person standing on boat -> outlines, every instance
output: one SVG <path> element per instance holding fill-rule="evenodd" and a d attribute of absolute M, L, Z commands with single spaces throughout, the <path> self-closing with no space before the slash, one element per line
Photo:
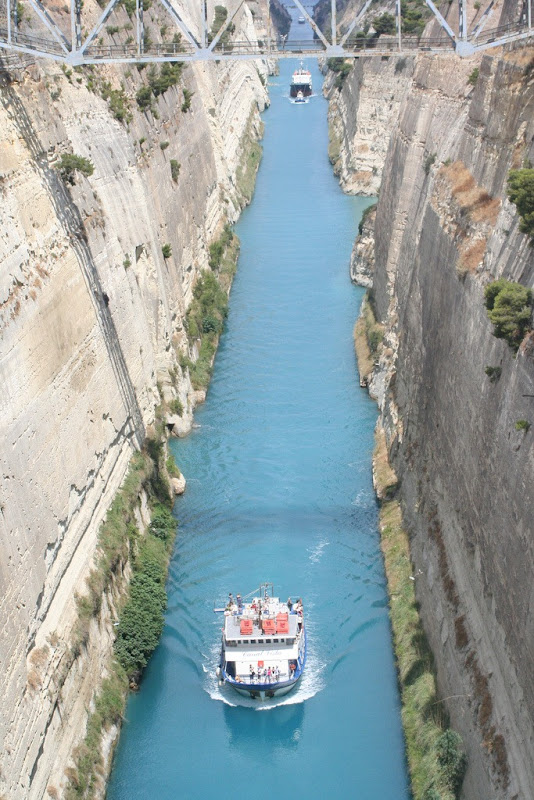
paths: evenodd
<path fill-rule="evenodd" d="M 237 602 L 238 614 L 241 614 L 243 611 L 243 604 L 242 599 L 240 594 L 237 594 L 236 600 Z"/>
<path fill-rule="evenodd" d="M 290 596 L 287 601 L 287 605 L 290 613 L 292 610 L 292 605 L 293 607 L 292 601 Z"/>

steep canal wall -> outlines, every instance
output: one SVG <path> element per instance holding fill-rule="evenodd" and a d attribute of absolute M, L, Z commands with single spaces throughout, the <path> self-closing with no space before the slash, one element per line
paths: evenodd
<path fill-rule="evenodd" d="M 383 67 L 383 94 L 399 99 L 390 119 L 372 246 L 368 220 L 364 240 L 356 245 L 353 264 L 358 275 L 374 273 L 371 299 L 378 321 L 385 327 L 370 385 L 378 400 L 389 456 L 398 476 L 404 521 L 409 533 L 417 600 L 436 663 L 439 689 L 453 726 L 462 733 L 469 763 L 463 789 L 464 798 L 520 798 L 534 796 L 533 594 L 534 550 L 532 539 L 534 440 L 529 424 L 533 422 L 534 368 L 532 334 L 527 335 L 517 352 L 495 336 L 484 305 L 484 286 L 500 277 L 534 287 L 534 259 L 528 236 L 520 231 L 517 210 L 507 198 L 508 171 L 534 162 L 534 49 L 523 47 L 470 60 L 454 60 L 422 56 L 396 69 L 392 58 Z M 340 148 L 336 161 L 345 186 L 365 188 L 359 173 L 369 172 L 368 140 L 362 133 L 363 120 L 383 116 L 383 99 L 377 102 L 370 89 L 381 69 L 362 60 L 339 89 L 330 90 L 343 120 L 334 122 Z"/>
<path fill-rule="evenodd" d="M 156 428 L 155 408 L 163 407 L 163 421 L 183 434 L 190 426 L 194 404 L 203 398 L 202 381 L 192 379 L 198 348 L 186 331 L 186 315 L 196 283 L 208 266 L 227 222 L 234 222 L 248 198 L 258 160 L 259 113 L 267 102 L 264 65 L 239 63 L 150 70 L 101 68 L 73 70 L 13 59 L 0 69 L 0 315 L 2 330 L 0 365 L 2 378 L 1 417 L 0 612 L 1 691 L 2 695 L 0 796 L 15 800 L 64 796 L 73 755 L 83 738 L 95 691 L 103 679 L 114 638 L 113 624 L 129 574 L 127 560 L 122 562 L 80 644 L 77 595 L 87 594 L 86 579 L 97 558 L 97 533 L 126 474 L 133 453 Z M 142 492 L 131 524 L 142 530 L 149 520 L 146 497 Z M 250 10 L 246 6 L 238 22 L 247 37 L 256 35 Z M 78 156 L 73 169 L 63 155 Z"/>

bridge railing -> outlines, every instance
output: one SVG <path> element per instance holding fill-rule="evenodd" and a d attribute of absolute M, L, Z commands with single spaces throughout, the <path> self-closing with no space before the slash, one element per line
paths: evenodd
<path fill-rule="evenodd" d="M 0 27 L 0 43 L 11 44 L 13 49 L 19 48 L 42 52 L 52 55 L 56 55 L 60 56 L 65 54 L 59 43 L 51 37 L 47 38 L 35 35 L 25 34 L 18 31 L 12 31 L 10 43 L 8 40 L 8 32 L 7 28 Z"/>
<path fill-rule="evenodd" d="M 523 21 L 516 21 L 508 24 L 485 30 L 477 36 L 475 44 L 478 45 L 486 44 L 517 34 L 528 31 L 528 27 Z"/>
<path fill-rule="evenodd" d="M 243 5 L 243 0 L 223 0 L 228 8 L 226 20 L 215 35 L 211 31 L 206 0 L 199 0 L 198 5 L 202 20 L 190 20 L 188 25 L 180 14 L 175 0 L 151 0 L 151 13 L 158 6 L 167 16 L 159 38 L 163 38 L 163 28 L 174 28 L 173 42 L 152 42 L 145 29 L 149 3 L 145 0 L 136 0 L 136 10 L 131 15 L 132 34 L 123 42 L 118 42 L 120 26 L 108 25 L 120 0 L 101 0 L 105 6 L 98 20 L 88 32 L 82 24 L 82 0 L 67 0 L 62 12 L 70 10 L 70 33 L 68 18 L 63 17 L 60 25 L 54 14 L 58 0 L 31 0 L 30 7 L 21 17 L 15 0 L 0 0 L 0 52 L 11 51 L 55 59 L 74 65 L 109 62 L 125 63 L 180 60 L 194 61 L 266 58 L 315 57 L 325 54 L 329 57 L 379 56 L 419 52 L 454 52 L 461 56 L 469 56 L 483 50 L 534 36 L 532 24 L 533 0 L 526 0 L 516 21 L 488 29 L 483 26 L 490 21 L 493 4 L 492 0 L 470 32 L 468 24 L 466 0 L 458 0 L 459 24 L 454 30 L 434 4 L 434 0 L 424 1 L 440 25 L 440 34 L 432 37 L 405 34 L 403 30 L 402 3 L 396 0 L 395 19 L 388 35 L 363 35 L 370 26 L 364 21 L 366 13 L 373 15 L 372 0 L 361 0 L 362 6 L 350 22 L 345 21 L 338 28 L 334 11 L 330 25 L 320 28 L 300 0 L 293 0 L 314 32 L 314 38 L 301 39 L 279 36 L 267 25 L 268 34 L 263 41 L 233 40 L 235 26 L 233 22 Z M 331 0 L 333 10 L 338 0 Z"/>

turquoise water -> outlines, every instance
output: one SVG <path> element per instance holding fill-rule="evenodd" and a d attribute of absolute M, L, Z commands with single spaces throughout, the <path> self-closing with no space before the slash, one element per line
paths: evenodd
<path fill-rule="evenodd" d="M 187 493 L 175 505 L 180 524 L 168 585 L 169 605 L 164 636 L 149 666 L 140 693 L 130 699 L 109 789 L 109 800 L 210 800 L 242 797 L 257 800 L 340 797 L 361 800 L 408 800 L 408 791 L 384 577 L 377 532 L 377 510 L 371 485 L 371 459 L 376 408 L 358 384 L 351 333 L 363 292 L 350 284 L 347 262 L 365 200 L 342 195 L 327 159 L 326 101 L 318 95 L 302 106 L 290 104 L 287 87 L 296 62 L 282 62 L 280 75 L 271 82 L 272 107 L 265 113 L 264 153 L 253 202 L 236 226 L 242 245 L 226 331 L 222 339 L 206 404 L 196 412 L 197 427 L 187 439 L 171 443 L 174 454 L 188 481 Z M 303 597 L 308 629 L 308 665 L 300 687 L 285 698 L 263 702 L 248 700 L 218 686 L 214 674 L 218 659 L 221 619 L 212 609 L 223 604 L 229 592 L 246 594 L 263 581 L 273 581 L 277 594 Z M 322 77 L 311 64 L 316 92 Z"/>

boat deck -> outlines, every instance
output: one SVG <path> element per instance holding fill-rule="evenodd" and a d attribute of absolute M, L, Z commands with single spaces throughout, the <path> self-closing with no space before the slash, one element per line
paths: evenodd
<path fill-rule="evenodd" d="M 227 643 L 234 642 L 258 644 L 264 644 L 277 643 L 288 640 L 294 640 L 297 635 L 302 617 L 296 609 L 289 612 L 287 604 L 282 602 L 277 598 L 270 598 L 264 599 L 255 598 L 252 602 L 239 605 L 233 603 L 225 612 L 225 623 L 224 632 Z M 280 624 L 280 619 L 286 619 L 286 625 Z M 244 620 L 248 621 L 248 626 L 242 624 Z"/>

